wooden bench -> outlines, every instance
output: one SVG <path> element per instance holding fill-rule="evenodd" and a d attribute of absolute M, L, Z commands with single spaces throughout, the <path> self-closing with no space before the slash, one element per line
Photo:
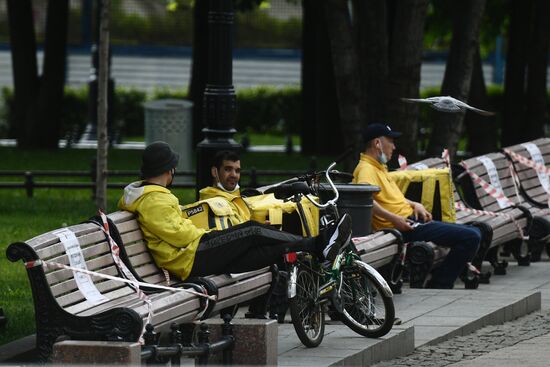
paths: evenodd
<path fill-rule="evenodd" d="M 523 241 L 517 238 L 508 242 L 510 246 L 512 253 L 520 265 L 528 265 L 531 259 L 530 252 L 534 261 L 539 258 L 543 246 L 539 240 L 549 234 L 530 232 L 535 222 L 538 228 L 550 226 L 550 210 L 537 208 L 517 194 L 509 167 L 509 163 L 505 155 L 501 153 L 492 153 L 481 157 L 472 158 L 464 162 L 468 168 L 486 182 L 497 186 L 501 186 L 504 196 L 512 202 L 513 206 L 504 208 L 477 183 L 466 173 L 463 167 L 457 167 L 457 172 L 460 184 L 463 191 L 465 201 L 472 207 L 498 213 L 504 213 L 513 216 L 516 222 L 522 229 L 525 235 L 529 235 L 528 250 L 523 249 Z M 493 163 L 496 172 L 492 176 L 495 184 L 492 183 L 487 169 L 480 159 L 486 159 Z"/>
<path fill-rule="evenodd" d="M 530 200 L 533 205 L 542 208 L 548 208 L 548 195 L 541 182 L 535 169 L 521 163 L 514 161 L 511 157 L 507 156 L 512 162 L 521 184 L 522 193 L 527 200 Z M 533 141 L 504 148 L 504 149 L 508 149 L 522 156 L 531 160 L 539 160 L 540 158 L 542 164 L 550 168 L 550 138 L 541 138 Z M 535 156 L 532 155 L 528 148 L 532 148 L 528 145 L 534 145 L 534 150 Z M 535 154 L 540 152 L 540 156 Z"/>
<path fill-rule="evenodd" d="M 121 256 L 128 267 L 133 269 L 137 279 L 150 284 L 166 285 L 166 275 L 155 263 L 147 247 L 138 223 L 134 216 L 130 212 L 119 211 L 109 215 L 117 227 L 123 242 L 126 256 Z M 268 294 L 274 278 L 273 269 L 267 267 L 260 270 L 234 275 L 223 274 L 201 278 L 213 284 L 217 290 L 217 301 L 211 311 L 215 312 L 230 307 L 237 306 L 241 303 L 249 301 L 261 296 Z M 178 286 L 183 281 L 176 279 L 170 279 L 171 284 Z"/>
<path fill-rule="evenodd" d="M 549 195 L 544 187 L 548 182 L 545 174 L 540 174 L 533 168 L 518 161 L 506 153 L 507 158 L 511 161 L 520 183 L 520 191 L 522 195 L 530 204 L 541 209 L 547 209 L 549 205 Z M 504 148 L 543 165 L 550 168 L 550 138 L 541 138 L 533 141 Z M 531 226 L 530 237 L 534 241 L 538 240 L 542 242 L 540 245 L 544 245 L 548 254 L 550 255 L 550 243 L 543 239 L 550 231 L 549 222 L 540 220 L 535 217 Z M 537 253 L 532 253 L 532 259 L 537 260 Z M 531 246 L 540 249 L 542 246 Z"/>
<path fill-rule="evenodd" d="M 85 223 L 64 228 L 62 236 L 68 237 L 74 233 L 74 239 L 66 243 L 74 260 L 80 259 L 89 271 L 97 272 L 103 276 L 92 275 L 81 280 L 90 289 L 84 293 L 79 288 L 72 270 L 42 265 L 55 263 L 70 266 L 69 257 L 56 229 L 23 242 L 14 242 L 6 249 L 7 257 L 13 262 L 21 260 L 25 263 L 34 301 L 36 329 L 37 360 L 45 362 L 51 355 L 53 343 L 60 337 L 84 340 L 102 340 L 137 341 L 140 337 L 145 322 L 152 311 L 151 324 L 159 331 L 169 330 L 171 323 L 187 323 L 195 320 L 204 308 L 204 299 L 186 292 L 161 291 L 149 289 L 147 297 L 150 307 L 131 286 L 121 281 L 102 277 L 107 276 L 119 277 L 119 273 L 104 233 L 97 224 Z M 242 274 L 234 278 L 226 275 L 210 277 L 209 281 L 218 287 L 218 302 L 213 306 L 213 311 L 231 306 L 236 302 L 254 298 L 269 289 L 273 273 L 266 269 L 258 272 Z M 110 215 L 122 232 L 125 240 L 133 243 L 127 250 L 144 265 L 137 268 L 136 273 L 149 283 L 161 283 L 160 274 L 154 272 L 148 264 L 146 253 L 139 253 L 140 235 L 130 213 L 118 212 Z M 177 282 L 176 286 L 183 286 L 182 282 Z M 101 300 L 94 299 L 95 293 Z M 79 279 L 83 273 L 76 273 Z"/>
<path fill-rule="evenodd" d="M 520 234 L 516 226 L 510 218 L 503 216 L 493 216 L 467 211 L 472 208 L 463 200 L 459 191 L 453 185 L 453 193 L 455 202 L 467 210 L 456 210 L 456 223 L 463 224 L 468 224 L 477 226 L 482 231 L 482 240 L 477 254 L 472 263 L 476 267 L 481 270 L 484 259 L 491 263 L 495 274 L 501 275 L 506 273 L 506 267 L 507 263 L 499 260 L 498 256 L 499 248 L 505 244 L 518 238 Z M 432 168 L 446 168 L 446 162 L 441 158 L 429 158 L 411 165 L 408 167 L 413 169 Z M 464 171 L 462 168 L 453 164 L 452 169 L 454 178 Z M 483 272 L 479 282 L 489 282 L 490 272 Z M 522 213 L 514 213 L 514 214 L 525 215 Z"/>

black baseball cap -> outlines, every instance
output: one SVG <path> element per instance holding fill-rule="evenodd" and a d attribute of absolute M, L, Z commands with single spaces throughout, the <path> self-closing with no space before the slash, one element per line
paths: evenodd
<path fill-rule="evenodd" d="M 173 151 L 167 142 L 156 141 L 158 142 L 151 143 L 144 151 L 142 158 L 141 175 L 143 179 L 148 178 L 155 177 L 176 167 L 179 160 L 179 154 Z"/>
<path fill-rule="evenodd" d="M 402 133 L 400 132 L 394 131 L 387 125 L 380 123 L 370 123 L 363 131 L 363 138 L 366 143 L 371 140 L 379 137 L 384 136 L 395 138 L 401 137 Z"/>

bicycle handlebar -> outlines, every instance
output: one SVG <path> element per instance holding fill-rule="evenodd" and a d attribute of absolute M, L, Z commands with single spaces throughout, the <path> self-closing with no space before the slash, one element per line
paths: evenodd
<path fill-rule="evenodd" d="M 264 190 L 264 193 L 274 193 L 275 197 L 279 199 L 285 199 L 292 195 L 299 194 L 306 195 L 311 194 L 312 191 L 310 187 L 306 182 L 302 181 L 297 181 L 290 183 L 283 183 L 279 185 Z"/>
<path fill-rule="evenodd" d="M 353 147 L 348 147 L 343 154 L 342 154 L 333 162 L 329 166 L 325 171 L 310 173 L 304 175 L 291 178 L 259 189 L 260 192 L 265 193 L 274 193 L 276 197 L 280 199 L 284 197 L 285 199 L 296 194 L 301 194 L 305 197 L 315 206 L 322 209 L 335 205 L 339 198 L 339 193 L 334 183 L 331 178 L 331 176 L 349 179 L 353 177 L 350 173 L 342 172 L 332 169 L 335 165 L 345 159 L 349 154 L 353 152 Z M 322 174 L 323 172 L 328 183 L 335 196 L 323 204 L 321 204 L 314 200 L 310 197 L 311 189 L 309 185 L 311 181 Z"/>

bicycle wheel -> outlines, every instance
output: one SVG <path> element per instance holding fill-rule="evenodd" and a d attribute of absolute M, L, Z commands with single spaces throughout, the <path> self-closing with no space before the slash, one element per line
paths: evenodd
<path fill-rule="evenodd" d="M 325 317 L 323 308 L 319 301 L 319 276 L 308 269 L 298 267 L 296 283 L 296 294 L 293 298 L 289 299 L 289 307 L 293 325 L 296 332 L 300 340 L 308 348 L 316 347 L 321 343 L 324 336 L 325 321 Z"/>
<path fill-rule="evenodd" d="M 342 305 L 342 322 L 354 331 L 363 336 L 373 338 L 380 337 L 388 333 L 392 328 L 395 316 L 394 306 L 392 297 L 385 294 L 379 281 L 372 275 L 367 270 L 362 262 L 356 260 L 352 265 L 342 267 L 341 272 L 342 282 L 340 290 L 340 294 Z"/>

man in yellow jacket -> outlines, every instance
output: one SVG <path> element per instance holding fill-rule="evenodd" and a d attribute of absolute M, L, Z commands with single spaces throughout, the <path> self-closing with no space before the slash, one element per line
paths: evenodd
<path fill-rule="evenodd" d="M 390 160 L 395 148 L 394 139 L 402 134 L 392 130 L 389 126 L 378 123 L 372 123 L 365 129 L 364 134 L 365 148 L 353 173 L 353 183 L 366 183 L 379 186 L 381 191 L 374 193 L 372 226 L 375 231 L 382 228 L 393 227 L 401 231 L 405 242 L 420 241 L 431 241 L 438 245 L 449 247 L 450 251 L 441 266 L 432 272 L 432 278 L 426 286 L 430 288 L 452 288 L 456 279 L 465 267 L 466 263 L 472 260 L 476 253 L 481 239 L 481 234 L 478 228 L 471 226 L 448 223 L 432 220 L 432 215 L 420 203 L 408 200 L 388 174 L 386 163 Z"/>
<path fill-rule="evenodd" d="M 224 150 L 219 152 L 215 155 L 211 169 L 211 173 L 213 180 L 213 185 L 199 190 L 200 200 L 209 199 L 215 197 L 221 197 L 227 201 L 232 210 L 233 214 L 230 220 L 232 225 L 243 223 L 251 219 L 251 214 L 247 205 L 241 196 L 239 183 L 240 179 L 241 168 L 240 157 L 236 152 Z"/>
<path fill-rule="evenodd" d="M 225 273 L 236 273 L 255 270 L 278 262 L 286 252 L 306 251 L 331 261 L 335 258 L 341 246 L 351 239 L 351 218 L 347 215 L 342 216 L 336 225 L 332 226 L 316 237 L 305 238 L 273 229 L 268 226 L 249 221 L 227 229 L 218 231 L 209 231 L 198 228 L 189 220 L 183 217 L 178 199 L 168 189 L 172 182 L 179 157 L 165 142 L 156 142 L 149 145 L 143 153 L 141 170 L 142 180 L 130 184 L 124 189 L 124 193 L 118 204 L 120 209 L 129 211 L 135 214 L 149 249 L 158 266 L 167 270 L 182 279 L 192 276 L 201 276 Z"/>

